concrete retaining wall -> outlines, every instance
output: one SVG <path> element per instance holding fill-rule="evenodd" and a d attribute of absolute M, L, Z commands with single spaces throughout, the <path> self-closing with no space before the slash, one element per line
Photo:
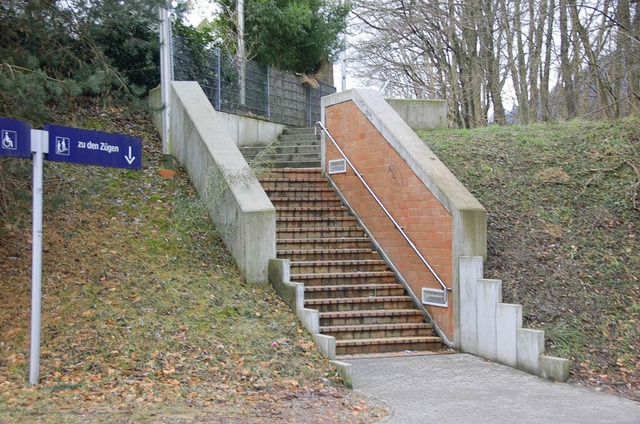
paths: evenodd
<path fill-rule="evenodd" d="M 446 100 L 421 100 L 399 99 L 387 99 L 387 102 L 409 126 L 412 130 L 422 130 L 448 128 L 448 123 L 447 119 L 448 109 Z"/>
<path fill-rule="evenodd" d="M 482 257 L 460 257 L 460 288 L 462 293 L 460 329 L 460 350 L 466 352 L 538 375 L 544 378 L 565 382 L 569 376 L 569 360 L 544 355 L 544 331 L 522 328 L 522 307 L 517 305 L 501 303 L 502 280 L 482 279 Z"/>
<path fill-rule="evenodd" d="M 275 209 L 238 149 L 237 145 L 230 135 L 224 120 L 215 110 L 197 82 L 173 82 L 171 93 L 171 133 L 174 157 L 185 167 L 198 193 L 207 203 L 210 216 L 225 243 L 242 272 L 247 282 L 265 284 L 268 280 L 268 261 L 276 256 Z M 159 110 L 157 93 L 152 93 L 150 100 L 152 109 Z M 157 126 L 160 120 L 156 116 L 154 122 Z"/>

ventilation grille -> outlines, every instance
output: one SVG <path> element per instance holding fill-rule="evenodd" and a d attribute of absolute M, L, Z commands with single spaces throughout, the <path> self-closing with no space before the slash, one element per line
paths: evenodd
<path fill-rule="evenodd" d="M 448 307 L 448 296 L 446 291 L 441 289 L 422 288 L 422 303 L 427 305 L 443 307 Z"/>
<path fill-rule="evenodd" d="M 336 160 L 330 160 L 329 163 L 329 174 L 345 173 L 346 171 L 346 161 L 343 159 L 340 159 Z"/>

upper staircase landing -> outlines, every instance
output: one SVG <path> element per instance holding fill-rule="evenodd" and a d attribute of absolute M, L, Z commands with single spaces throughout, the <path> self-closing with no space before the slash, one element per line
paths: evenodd
<path fill-rule="evenodd" d="M 321 153 L 320 136 L 316 134 L 315 130 L 312 126 L 311 128 L 287 128 L 283 132 L 277 139 L 267 146 L 245 147 L 239 149 L 249 164 L 265 168 L 319 168 L 321 165 Z"/>

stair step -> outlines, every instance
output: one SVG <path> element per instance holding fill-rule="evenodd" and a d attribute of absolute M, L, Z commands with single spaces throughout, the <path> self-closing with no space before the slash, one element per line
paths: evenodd
<path fill-rule="evenodd" d="M 371 248 L 371 242 L 369 238 L 365 237 L 340 237 L 336 238 L 328 238 L 290 239 L 278 239 L 276 242 L 277 250 L 296 249 L 302 250 L 303 249 L 335 249 L 339 248 L 343 249 L 348 248 Z"/>
<path fill-rule="evenodd" d="M 276 229 L 278 239 L 284 239 L 325 238 L 364 237 L 364 232 L 361 228 L 353 226 L 355 227 L 317 227 L 295 228 L 287 228 L 281 227 Z"/>
<path fill-rule="evenodd" d="M 342 311 L 392 309 L 407 309 L 413 307 L 413 302 L 410 296 L 388 296 L 382 297 L 377 297 L 340 298 L 305 299 L 304 304 L 306 308 L 313 309 L 323 312 Z"/>
<path fill-rule="evenodd" d="M 310 207 L 308 208 L 327 207 L 338 208 L 342 206 L 342 200 L 336 197 L 332 198 L 324 197 L 283 197 L 269 196 L 272 203 L 277 209 L 281 207 L 284 209 L 299 208 Z"/>
<path fill-rule="evenodd" d="M 354 216 L 348 215 L 344 215 L 342 216 L 333 216 L 329 217 L 317 216 L 286 216 L 278 217 L 276 221 L 277 227 L 297 228 L 314 227 L 353 227 L 357 226 L 357 222 Z"/>
<path fill-rule="evenodd" d="M 384 353 L 403 351 L 428 350 L 436 350 L 442 347 L 442 341 L 439 337 L 431 336 L 425 337 L 409 337 L 387 338 L 361 339 L 356 339 L 336 340 L 336 355 L 357 354 Z"/>
<path fill-rule="evenodd" d="M 330 326 L 320 327 L 320 333 L 334 337 L 338 340 L 351 339 L 370 339 L 408 337 L 434 337 L 433 326 L 426 323 L 402 323 L 400 324 L 382 324 L 360 325 Z"/>
<path fill-rule="evenodd" d="M 326 273 L 349 272 L 360 272 L 383 271 L 388 271 L 388 266 L 384 260 L 337 260 L 335 261 L 297 261 L 291 262 L 291 270 L 292 274 L 313 274 Z"/>
<path fill-rule="evenodd" d="M 320 143 L 307 140 L 292 140 L 290 141 L 282 141 L 275 145 L 269 148 L 271 154 L 309 154 L 320 155 Z"/>
<path fill-rule="evenodd" d="M 380 271 L 378 272 L 361 272 L 339 273 L 307 274 L 291 274 L 291 281 L 304 283 L 307 286 L 345 285 L 366 284 L 392 284 L 396 283 L 396 278 L 394 273 L 390 271 Z"/>
<path fill-rule="evenodd" d="M 337 196 L 332 188 L 327 186 L 321 187 L 312 187 L 308 188 L 298 187 L 275 187 L 271 189 L 265 189 L 265 191 L 270 198 L 302 198 L 306 197 L 325 198 L 336 198 Z"/>
<path fill-rule="evenodd" d="M 290 134 L 317 134 L 315 127 L 311 126 L 313 127 L 286 127 L 282 132 L 283 135 Z"/>
<path fill-rule="evenodd" d="M 405 292 L 404 286 L 397 284 L 370 284 L 350 285 L 306 286 L 304 290 L 305 299 L 333 298 L 362 297 L 395 296 L 403 296 Z"/>
<path fill-rule="evenodd" d="M 314 216 L 318 217 L 323 216 L 326 214 L 331 214 L 337 216 L 349 216 L 349 210 L 343 206 L 330 206 L 326 207 L 322 206 L 298 206 L 294 207 L 282 207 L 276 209 L 276 217 L 299 216 Z"/>
<path fill-rule="evenodd" d="M 390 309 L 386 310 L 343 311 L 331 312 L 319 312 L 320 326 L 362 325 L 387 324 L 418 323 L 423 322 L 424 318 L 422 312 L 415 309 L 407 309 L 397 310 Z"/>
<path fill-rule="evenodd" d="M 380 257 L 378 253 L 370 248 L 360 248 L 356 249 L 325 249 L 303 250 L 277 250 L 277 258 L 289 259 L 293 261 L 332 260 L 337 260 L 341 259 L 348 260 L 357 260 L 376 259 Z"/>
<path fill-rule="evenodd" d="M 320 179 L 309 178 L 289 179 L 273 177 L 268 177 L 260 177 L 259 180 L 264 190 L 267 192 L 277 189 L 288 188 L 304 189 L 311 188 L 322 188 L 327 187 L 327 181 Z M 272 173 L 274 168 L 270 170 Z"/>

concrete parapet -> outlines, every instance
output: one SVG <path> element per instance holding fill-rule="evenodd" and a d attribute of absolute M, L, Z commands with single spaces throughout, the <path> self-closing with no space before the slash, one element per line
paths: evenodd
<path fill-rule="evenodd" d="M 478 353 L 478 331 L 477 294 L 477 281 L 483 278 L 483 257 L 461 257 L 459 261 L 460 270 L 460 318 L 458 346 L 461 351 L 477 355 Z"/>
<path fill-rule="evenodd" d="M 403 99 L 386 99 L 387 103 L 394 109 L 413 130 L 443 129 L 448 127 L 447 114 L 448 116 L 448 108 L 446 100 L 425 100 Z"/>
<path fill-rule="evenodd" d="M 303 302 L 304 290 L 303 285 L 299 283 L 290 283 L 290 261 L 286 259 L 271 259 L 269 262 L 269 280 L 272 285 L 278 294 L 289 307 L 294 311 L 301 307 Z"/>
<path fill-rule="evenodd" d="M 276 256 L 275 237 L 275 209 L 255 176 L 242 156 L 219 114 L 215 111 L 197 82 L 173 82 L 171 93 L 171 134 L 174 156 L 186 169 L 194 186 L 207 205 L 210 216 L 248 283 L 268 282 L 268 261 Z M 153 108 L 153 98 L 149 98 Z"/>
<path fill-rule="evenodd" d="M 312 334 L 313 338 L 319 350 L 330 360 L 334 360 L 336 356 L 336 348 L 335 339 L 333 336 L 329 336 L 321 334 Z"/>
<path fill-rule="evenodd" d="M 227 130 L 228 134 L 237 146 L 241 147 L 252 146 L 265 146 L 269 144 L 281 134 L 286 127 L 285 125 L 266 121 L 260 119 L 217 111 L 217 114 Z M 158 131 L 160 132 L 162 128 L 161 115 L 162 102 L 161 98 L 160 87 L 157 87 L 149 92 L 149 104 L 152 110 L 152 122 Z"/>
<path fill-rule="evenodd" d="M 496 309 L 496 341 L 497 355 L 496 360 L 501 363 L 513 367 L 517 367 L 517 329 L 522 328 L 523 319 L 522 316 L 522 305 L 498 303 Z"/>
<path fill-rule="evenodd" d="M 539 357 L 539 374 L 542 378 L 562 382 L 568 380 L 569 376 L 569 369 L 570 361 L 564 358 L 554 357 L 543 355 Z"/>
<path fill-rule="evenodd" d="M 537 375 L 539 371 L 539 361 L 540 357 L 544 352 L 544 332 L 545 331 L 521 328 L 517 330 L 517 367 L 524 370 Z"/>
<path fill-rule="evenodd" d="M 501 302 L 502 294 L 502 281 L 489 279 L 479 279 L 477 282 L 478 286 L 477 291 L 477 312 L 478 334 L 478 355 L 490 360 L 497 360 L 497 325 L 496 316 L 497 304 Z"/>
<path fill-rule="evenodd" d="M 336 360 L 329 361 L 336 369 L 338 374 L 342 379 L 345 386 L 349 388 L 353 388 L 352 369 L 352 365 L 348 363 Z"/>

